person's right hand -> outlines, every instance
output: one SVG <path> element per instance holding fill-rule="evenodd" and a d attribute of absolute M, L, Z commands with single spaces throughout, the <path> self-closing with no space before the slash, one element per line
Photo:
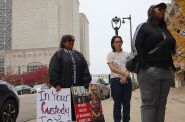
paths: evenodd
<path fill-rule="evenodd" d="M 127 80 L 130 76 L 130 73 L 127 71 L 126 70 L 125 77 Z"/>
<path fill-rule="evenodd" d="M 120 77 L 120 82 L 122 85 L 127 83 L 127 79 L 124 77 Z"/>
<path fill-rule="evenodd" d="M 55 90 L 56 88 L 56 92 L 59 92 L 61 90 L 61 86 L 60 85 L 56 85 Z"/>
<path fill-rule="evenodd" d="M 128 78 L 130 77 L 130 73 L 128 71 L 124 71 L 122 74 L 123 77 L 127 79 Z"/>

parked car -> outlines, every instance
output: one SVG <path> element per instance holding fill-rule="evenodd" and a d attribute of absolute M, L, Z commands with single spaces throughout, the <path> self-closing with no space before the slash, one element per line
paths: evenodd
<path fill-rule="evenodd" d="M 108 98 L 110 97 L 110 87 L 107 85 L 110 85 L 103 80 L 104 79 L 98 78 L 92 78 L 92 80 L 90 84 L 97 84 L 101 99 Z"/>
<path fill-rule="evenodd" d="M 19 100 L 17 92 L 12 85 L 4 81 L 0 80 L 0 122 L 16 122 L 17 117 L 19 112 Z"/>
<path fill-rule="evenodd" d="M 40 84 L 33 86 L 33 88 L 31 89 L 31 93 L 35 93 L 39 90 L 44 89 L 48 89 L 48 86 L 45 84 Z"/>
<path fill-rule="evenodd" d="M 16 92 L 17 90 L 18 95 L 26 94 L 30 94 L 31 92 L 32 87 L 31 87 L 27 85 L 18 85 L 20 86 L 15 86 Z"/>

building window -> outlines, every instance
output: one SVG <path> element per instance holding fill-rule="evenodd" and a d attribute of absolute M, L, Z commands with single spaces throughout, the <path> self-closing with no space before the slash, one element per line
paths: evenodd
<path fill-rule="evenodd" d="M 44 65 L 36 65 L 32 66 L 27 66 L 27 72 L 32 72 L 42 67 Z"/>
<path fill-rule="evenodd" d="M 18 73 L 20 76 L 21 69 L 19 65 L 18 68 Z"/>
<path fill-rule="evenodd" d="M 27 65 L 27 72 L 32 72 L 42 67 L 43 65 L 40 63 L 29 63 L 31 64 Z"/>
<path fill-rule="evenodd" d="M 4 60 L 5 62 L 4 58 L 0 58 L 0 73 L 4 73 L 4 62 L 5 64 Z"/>

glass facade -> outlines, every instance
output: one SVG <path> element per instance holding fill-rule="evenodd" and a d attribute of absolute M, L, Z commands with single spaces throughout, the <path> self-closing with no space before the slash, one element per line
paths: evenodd
<path fill-rule="evenodd" d="M 0 58 L 0 73 L 4 73 L 4 65 L 5 61 L 4 58 Z"/>
<path fill-rule="evenodd" d="M 11 46 L 12 34 L 12 0 L 0 0 L 0 50 L 11 50 Z"/>

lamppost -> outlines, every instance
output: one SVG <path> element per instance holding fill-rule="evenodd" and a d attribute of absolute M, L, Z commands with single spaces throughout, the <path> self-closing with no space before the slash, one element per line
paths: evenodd
<path fill-rule="evenodd" d="M 112 20 L 111 22 L 112 26 L 112 27 L 115 31 L 115 35 L 118 35 L 118 30 L 120 29 L 121 25 L 122 22 L 124 24 L 125 23 L 125 19 L 129 19 L 130 23 L 130 40 L 132 43 L 132 28 L 131 15 L 128 16 L 130 17 L 123 17 L 121 22 L 121 19 L 119 17 L 115 16 Z"/>
<path fill-rule="evenodd" d="M 130 37 L 131 49 L 132 53 L 134 51 L 132 47 L 132 28 L 131 15 L 128 16 L 130 17 L 123 17 L 122 20 L 123 18 L 122 23 L 125 23 L 125 19 L 128 19 L 130 23 Z M 131 73 L 132 80 L 135 81 L 136 81 L 134 73 Z"/>
<path fill-rule="evenodd" d="M 116 31 L 115 32 L 116 37 L 118 34 L 118 30 L 120 29 L 121 25 L 121 19 L 116 16 L 112 19 L 111 24 L 112 24 L 112 28 Z"/>
<path fill-rule="evenodd" d="M 122 20 L 123 18 L 122 23 L 125 23 L 125 19 L 128 19 L 130 22 L 130 41 L 132 45 L 132 26 L 131 19 L 131 15 L 128 16 L 130 17 L 123 17 Z M 131 49 L 132 51 L 132 47 L 131 45 Z"/>

